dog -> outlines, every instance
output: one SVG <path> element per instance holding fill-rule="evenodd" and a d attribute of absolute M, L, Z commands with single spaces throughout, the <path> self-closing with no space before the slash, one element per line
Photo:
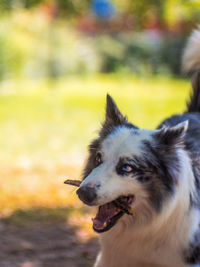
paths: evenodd
<path fill-rule="evenodd" d="M 83 172 L 83 178 L 77 193 L 81 201 L 90 206 L 97 206 L 98 210 L 93 222 L 93 228 L 99 235 L 101 250 L 96 259 L 94 267 L 173 267 L 200 266 L 200 71 L 200 28 L 192 33 L 185 50 L 183 58 L 183 67 L 185 71 L 195 70 L 193 81 L 193 92 L 187 106 L 187 110 L 182 114 L 175 115 L 165 120 L 154 130 L 141 129 L 130 122 L 120 111 L 113 99 L 107 94 L 106 114 L 105 119 L 99 132 L 98 138 L 91 142 L 89 146 L 89 156 Z"/>

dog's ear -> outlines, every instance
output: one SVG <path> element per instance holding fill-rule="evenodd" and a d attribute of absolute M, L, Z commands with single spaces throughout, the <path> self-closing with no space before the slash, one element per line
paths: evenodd
<path fill-rule="evenodd" d="M 106 111 L 106 115 L 105 122 L 107 125 L 118 126 L 116 125 L 121 125 L 128 122 L 126 117 L 122 115 L 122 114 L 119 110 L 115 102 L 112 97 L 108 94 L 107 94 Z"/>
<path fill-rule="evenodd" d="M 164 125 L 161 129 L 156 132 L 154 136 L 156 137 L 156 139 L 159 143 L 160 144 L 170 146 L 182 146 L 184 142 L 184 138 L 187 130 L 188 128 L 188 121 L 189 120 L 185 121 L 176 125 L 177 126 L 169 127 Z"/>

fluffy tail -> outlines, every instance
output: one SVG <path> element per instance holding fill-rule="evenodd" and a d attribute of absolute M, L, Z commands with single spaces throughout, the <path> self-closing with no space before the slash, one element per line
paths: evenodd
<path fill-rule="evenodd" d="M 200 70 L 200 27 L 199 25 L 198 29 L 193 31 L 186 45 L 183 56 L 182 60 L 182 64 L 183 72 L 187 73 L 188 72 L 198 70 Z"/>
<path fill-rule="evenodd" d="M 188 42 L 184 51 L 182 62 L 183 70 L 185 72 L 190 72 L 195 71 L 192 82 L 193 90 L 191 95 L 190 100 L 187 104 L 187 112 L 199 112 L 200 114 L 200 27 L 196 30 L 194 30 L 188 41 Z"/>

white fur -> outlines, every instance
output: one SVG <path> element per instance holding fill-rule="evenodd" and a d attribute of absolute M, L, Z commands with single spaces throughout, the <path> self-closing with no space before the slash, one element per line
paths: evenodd
<path fill-rule="evenodd" d="M 102 150 L 105 155 L 107 158 L 105 159 L 109 159 L 114 156 L 118 161 L 119 157 L 119 156 L 124 157 L 124 156 L 128 157 L 132 157 L 132 155 L 136 155 L 138 156 L 140 155 L 142 151 L 140 146 L 142 140 L 147 140 L 151 141 L 152 139 L 151 134 L 156 131 L 142 129 L 138 130 L 126 128 L 127 127 L 118 127 L 116 131 L 105 139 L 102 145 Z"/>
<path fill-rule="evenodd" d="M 200 26 L 198 29 L 193 31 L 193 32 L 189 39 L 184 52 L 182 62 L 183 70 L 184 72 L 188 72 L 194 70 L 199 70 L 200 68 Z"/>

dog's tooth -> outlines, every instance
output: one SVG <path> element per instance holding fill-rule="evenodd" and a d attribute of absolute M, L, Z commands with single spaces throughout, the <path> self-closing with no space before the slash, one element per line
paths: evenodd
<path fill-rule="evenodd" d="M 107 225 L 106 221 L 105 223 L 104 221 L 103 227 L 105 228 Z"/>
<path fill-rule="evenodd" d="M 130 209 L 128 210 L 130 215 L 134 215 L 134 210 L 132 209 Z"/>

